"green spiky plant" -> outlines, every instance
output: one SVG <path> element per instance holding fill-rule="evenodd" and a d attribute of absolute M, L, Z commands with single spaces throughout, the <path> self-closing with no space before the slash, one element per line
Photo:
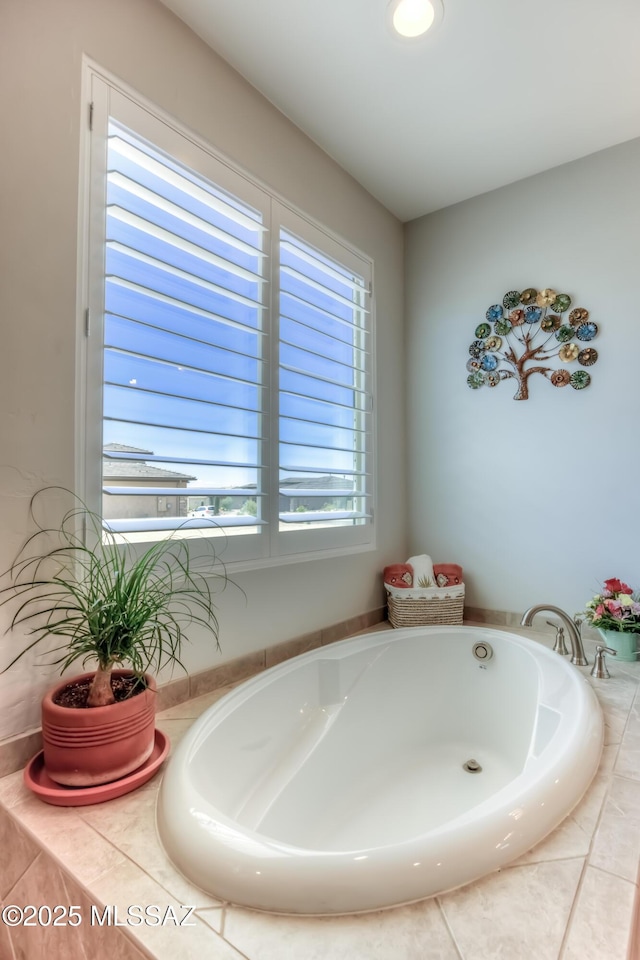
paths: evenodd
<path fill-rule="evenodd" d="M 78 660 L 84 666 L 90 662 L 95 671 L 87 706 L 102 706 L 115 702 L 111 681 L 112 669 L 125 666 L 141 679 L 147 671 L 171 662 L 185 669 L 180 659 L 181 645 L 186 639 L 185 628 L 196 623 L 206 630 L 220 650 L 218 625 L 211 586 L 213 580 L 224 587 L 228 581 L 225 573 L 203 575 L 194 570 L 187 541 L 174 534 L 153 544 L 140 554 L 126 541 L 120 542 L 103 527 L 101 518 L 74 496 L 74 506 L 66 511 L 58 528 L 41 525 L 36 518 L 36 503 L 42 495 L 62 488 L 46 488 L 33 495 L 29 511 L 37 530 L 29 536 L 3 577 L 10 582 L 0 589 L 0 605 L 16 603 L 8 628 L 26 627 L 34 639 L 11 660 L 5 671 L 48 636 L 64 638 L 51 652 L 61 673 Z M 213 562 L 218 562 L 211 538 L 199 538 L 209 551 Z"/>

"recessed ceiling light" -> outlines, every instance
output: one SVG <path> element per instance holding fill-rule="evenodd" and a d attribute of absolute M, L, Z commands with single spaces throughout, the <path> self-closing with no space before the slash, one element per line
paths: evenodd
<path fill-rule="evenodd" d="M 400 36 L 408 38 L 419 37 L 425 33 L 441 18 L 442 10 L 440 0 L 391 0 L 391 20 L 393 28 Z"/>

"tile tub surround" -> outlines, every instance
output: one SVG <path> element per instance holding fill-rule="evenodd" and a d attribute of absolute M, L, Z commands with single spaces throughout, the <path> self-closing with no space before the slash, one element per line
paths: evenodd
<path fill-rule="evenodd" d="M 230 683 L 244 680 L 284 660 L 320 646 L 338 641 L 361 631 L 374 628 L 386 619 L 386 607 L 381 607 L 349 619 L 226 662 L 202 672 L 177 678 L 158 687 L 158 710 L 163 711 L 170 707 L 215 690 Z M 0 778 L 23 768 L 31 757 L 42 748 L 41 730 L 36 729 L 0 743 Z"/>
<path fill-rule="evenodd" d="M 78 808 L 56 808 L 42 803 L 24 788 L 20 771 L 0 780 L 0 848 L 3 852 L 0 895 L 5 903 L 80 903 L 86 920 L 81 928 L 59 927 L 47 944 L 47 960 L 111 956 L 116 960 L 139 960 L 140 956 L 171 960 L 198 956 L 223 960 L 486 960 L 629 960 L 640 855 L 640 664 L 618 664 L 611 657 L 609 681 L 591 681 L 600 698 L 605 716 L 605 746 L 599 771 L 581 803 L 551 835 L 509 867 L 465 887 L 419 903 L 363 915 L 325 918 L 286 917 L 263 914 L 220 902 L 197 889 L 173 869 L 155 835 L 154 809 L 161 773 L 136 792 L 105 804 Z M 90 927 L 90 904 L 117 904 L 121 918 L 130 904 L 173 906 L 179 917 L 181 904 L 195 905 L 194 927 L 152 926 Z M 157 723 L 175 745 L 196 717 L 228 690 L 233 684 L 170 707 L 161 712 Z M 41 930 L 0 927 L 0 959 L 27 960 L 40 956 Z M 525 629 L 523 633 L 551 646 L 554 635 Z M 585 646 L 592 664 L 595 643 L 587 638 Z M 591 667 L 579 668 L 588 678 Z"/>

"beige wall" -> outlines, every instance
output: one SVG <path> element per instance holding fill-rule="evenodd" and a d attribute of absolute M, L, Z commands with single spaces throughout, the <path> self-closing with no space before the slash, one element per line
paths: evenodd
<path fill-rule="evenodd" d="M 635 140 L 432 214 L 407 224 L 407 344 L 409 395 L 409 435 L 420 441 L 409 445 L 410 509 L 413 545 L 463 565 L 469 605 L 521 613 L 533 603 L 553 602 L 573 613 L 580 611 L 604 578 L 619 577 L 640 589 L 640 543 L 638 414 L 640 410 L 640 300 L 637 281 L 640 259 L 640 140 Z M 510 290 L 530 287 L 567 291 L 601 328 L 591 345 L 600 353 L 588 389 L 556 388 L 540 375 L 530 377 L 530 400 L 516 402 L 514 380 L 474 391 L 466 387 L 468 348 L 488 307 Z"/>
<path fill-rule="evenodd" d="M 404 391 L 402 361 L 402 229 L 398 221 L 155 0 L 6 0 L 0 7 L 0 108 L 2 192 L 0 322 L 2 326 L 2 376 L 0 380 L 0 566 L 4 569 L 27 533 L 27 500 L 38 487 L 53 483 L 73 486 L 75 449 L 74 423 L 78 190 L 81 107 L 81 60 L 83 53 L 180 120 L 259 179 L 373 257 L 375 264 L 379 475 L 378 479 L 378 550 L 355 557 L 300 563 L 236 576 L 247 596 L 229 588 L 221 599 L 222 659 L 229 659 L 349 617 L 382 604 L 379 572 L 385 563 L 405 558 Z M 0 740 L 37 723 L 39 694 L 53 675 L 51 668 L 32 672 L 25 664 L 0 677 Z M 197 636 L 185 655 L 190 669 L 200 669 L 220 661 L 220 655 L 198 643 Z M 0 666 L 16 648 L 16 636 L 0 639 Z M 6 615 L 0 611 L 0 630 L 6 625 Z"/>

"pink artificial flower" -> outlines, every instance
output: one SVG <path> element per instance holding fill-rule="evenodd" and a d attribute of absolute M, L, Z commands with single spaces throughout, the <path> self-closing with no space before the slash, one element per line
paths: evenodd
<path fill-rule="evenodd" d="M 622 619 L 622 605 L 618 600 L 608 599 L 605 604 L 606 607 L 610 614 L 617 619 Z"/>
<path fill-rule="evenodd" d="M 603 604 L 599 604 L 595 609 L 595 616 L 598 618 L 602 617 L 605 611 L 605 608 Z"/>

